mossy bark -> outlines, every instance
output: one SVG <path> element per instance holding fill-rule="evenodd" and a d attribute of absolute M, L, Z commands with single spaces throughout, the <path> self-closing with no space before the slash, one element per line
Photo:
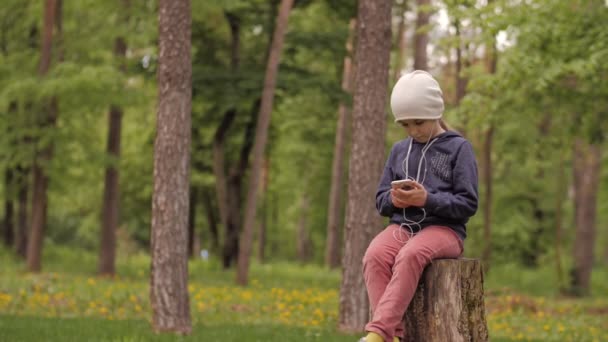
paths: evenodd
<path fill-rule="evenodd" d="M 485 318 L 482 263 L 478 260 L 468 259 L 445 259 L 436 260 L 425 269 L 418 286 L 416 293 L 405 314 L 405 342 L 435 342 L 488 341 L 488 332 Z"/>

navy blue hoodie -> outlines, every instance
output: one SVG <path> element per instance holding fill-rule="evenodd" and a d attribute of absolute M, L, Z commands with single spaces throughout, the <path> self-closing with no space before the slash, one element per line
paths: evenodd
<path fill-rule="evenodd" d="M 420 179 L 427 192 L 427 200 L 425 205 L 426 217 L 421 209 L 417 207 L 410 207 L 405 209 L 405 216 L 408 220 L 417 222 L 422 220 L 419 225 L 410 225 L 414 232 L 429 225 L 440 225 L 447 226 L 454 230 L 463 241 L 466 237 L 466 224 L 470 217 L 474 215 L 478 206 L 478 180 L 476 160 L 471 144 L 463 137 L 452 131 L 447 131 L 433 138 L 434 141 L 427 151 L 420 167 Z M 405 179 L 405 160 L 412 138 L 407 138 L 396 143 L 392 148 L 384 169 L 376 195 L 376 206 L 381 215 L 391 218 L 389 222 L 399 224 L 406 222 L 403 209 L 394 207 L 390 199 L 391 181 Z M 411 179 L 416 177 L 424 143 L 418 143 L 414 139 L 409 157 L 408 174 Z"/>

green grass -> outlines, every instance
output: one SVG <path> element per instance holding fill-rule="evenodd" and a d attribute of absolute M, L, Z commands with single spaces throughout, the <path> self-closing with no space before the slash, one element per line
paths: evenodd
<path fill-rule="evenodd" d="M 118 276 L 112 279 L 95 277 L 96 254 L 54 246 L 45 246 L 43 262 L 44 273 L 34 275 L 24 272 L 24 264 L 10 252 L 0 249 L 0 341 L 148 341 L 356 341 L 359 335 L 347 335 L 336 332 L 341 271 L 316 266 L 285 263 L 251 264 L 249 287 L 235 286 L 235 271 L 223 271 L 218 262 L 190 261 L 189 287 L 193 325 L 193 334 L 187 337 L 152 334 L 150 326 L 151 314 L 148 293 L 150 259 L 148 255 L 119 256 L 117 264 Z M 562 297 L 552 268 L 528 269 L 511 264 L 494 266 L 485 279 L 487 323 L 492 341 L 608 341 L 608 269 L 594 268 L 591 296 L 580 299 Z"/>
<path fill-rule="evenodd" d="M 58 341 L 65 342 L 72 341 L 76 342 L 87 341 L 91 342 L 98 341 L 136 342 L 143 341 L 184 341 L 233 342 L 300 341 L 347 341 L 351 342 L 356 341 L 357 337 L 337 333 L 326 329 L 314 329 L 296 328 L 279 325 L 235 325 L 227 324 L 206 326 L 202 325 L 195 326 L 191 335 L 183 336 L 168 334 L 157 335 L 152 332 L 148 322 L 128 320 L 116 321 L 77 318 L 69 319 L 30 317 L 0 316 L 0 341 L 10 341 L 14 342 L 27 341 L 39 341 L 43 340 L 49 342 Z"/>

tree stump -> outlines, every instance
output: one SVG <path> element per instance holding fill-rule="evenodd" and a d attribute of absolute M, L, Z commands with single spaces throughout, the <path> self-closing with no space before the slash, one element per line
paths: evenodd
<path fill-rule="evenodd" d="M 481 261 L 472 259 L 442 259 L 434 261 L 426 267 L 420 280 L 414 297 L 405 314 L 405 337 L 404 342 L 469 342 L 488 341 L 488 331 L 485 317 L 483 283 L 483 273 Z"/>

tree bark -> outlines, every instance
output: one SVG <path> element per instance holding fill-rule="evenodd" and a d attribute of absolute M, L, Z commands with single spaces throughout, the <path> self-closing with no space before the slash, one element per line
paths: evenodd
<path fill-rule="evenodd" d="M 489 270 L 491 261 L 492 247 L 492 233 L 491 235 L 492 217 L 493 191 L 493 176 L 492 153 L 492 149 L 494 134 L 494 129 L 493 125 L 491 125 L 484 133 L 484 139 L 482 161 L 481 165 L 483 165 L 483 180 L 485 191 L 485 197 L 483 205 L 483 227 L 484 245 L 482 253 L 482 261 L 483 259 L 487 271 Z"/>
<path fill-rule="evenodd" d="M 489 269 L 491 264 L 492 242 L 492 222 L 493 200 L 493 171 L 492 152 L 494 136 L 494 124 L 490 119 L 490 124 L 484 133 L 483 154 L 483 160 L 481 164 L 483 167 L 483 180 L 485 191 L 485 197 L 483 205 L 483 216 L 484 246 L 482 254 L 482 259 L 486 268 L 486 273 Z M 486 69 L 489 74 L 496 74 L 497 59 L 495 44 L 493 41 L 488 50 L 486 57 Z M 457 91 L 458 97 L 458 105 L 464 96 L 466 85 L 466 80 L 462 90 Z M 457 74 L 458 81 L 462 79 L 458 69 Z M 459 56 L 458 64 L 460 68 L 462 61 Z"/>
<path fill-rule="evenodd" d="M 112 106 L 108 116 L 109 125 L 107 151 L 107 155 L 111 157 L 111 165 L 107 166 L 105 172 L 105 182 L 103 202 L 102 227 L 100 234 L 100 252 L 98 268 L 98 274 L 103 275 L 115 275 L 116 231 L 118 226 L 119 216 L 119 177 L 118 162 L 120 155 L 120 144 L 122 109 L 116 106 Z"/>
<path fill-rule="evenodd" d="M 261 212 L 261 216 L 259 221 L 258 238 L 258 262 L 263 263 L 265 259 L 266 238 L 267 230 L 267 221 L 269 202 L 267 194 L 268 190 L 270 169 L 270 161 L 267 156 L 264 161 L 264 169 L 263 167 L 261 190 L 264 195 L 264 198 Z"/>
<path fill-rule="evenodd" d="M 340 295 L 339 329 L 343 331 L 360 332 L 368 319 L 369 306 L 362 274 L 362 258 L 367 247 L 372 239 L 382 228 L 382 222 L 375 208 L 375 197 L 376 187 L 383 168 L 385 151 L 384 143 L 386 128 L 386 106 L 391 40 L 391 0 L 361 0 L 358 7 L 356 60 L 352 131 L 352 143 L 349 164 L 349 172 L 345 232 L 345 244 L 343 262 L 343 274 Z"/>
<path fill-rule="evenodd" d="M 119 179 L 118 162 L 120 158 L 120 140 L 123 110 L 118 105 L 112 105 L 108 114 L 108 143 L 106 151 L 107 155 L 111 158 L 111 164 L 106 167 L 105 182 L 103 198 L 103 207 L 101 233 L 99 253 L 99 263 L 97 271 L 101 275 L 113 275 L 116 271 L 115 265 L 116 255 L 116 231 L 118 228 L 120 194 Z M 121 37 L 117 37 L 114 43 L 114 54 L 118 60 L 125 58 L 127 51 L 127 46 L 125 40 Z M 125 71 L 124 63 L 122 63 L 121 71 Z"/>
<path fill-rule="evenodd" d="M 195 248 L 196 236 L 195 232 L 196 222 L 196 208 L 198 200 L 198 190 L 195 186 L 190 186 L 189 204 L 188 223 L 188 256 L 191 258 L 195 258 L 197 255 Z"/>
<path fill-rule="evenodd" d="M 456 99 L 455 104 L 458 106 L 466 94 L 467 79 L 463 77 L 462 73 L 464 64 L 464 58 L 462 52 L 462 40 L 460 24 L 460 19 L 456 17 L 454 24 L 456 35 L 457 40 L 456 53 L 456 68 L 455 72 L 456 84 Z M 464 126 L 466 129 L 466 121 Z"/>
<path fill-rule="evenodd" d="M 191 324 L 188 288 L 188 239 L 189 181 L 191 130 L 192 67 L 191 62 L 191 8 L 189 0 L 159 0 L 159 33 L 158 102 L 157 128 L 154 157 L 154 188 L 152 204 L 151 269 L 150 301 L 152 309 L 152 327 L 157 332 L 173 332 L 187 335 L 192 331 Z"/>
<path fill-rule="evenodd" d="M 12 167 L 8 167 L 5 171 L 5 198 L 4 225 L 3 223 L 4 232 L 3 236 L 5 245 L 9 248 L 13 247 L 14 241 L 14 190 L 13 192 L 15 182 L 14 181 L 14 175 Z"/>
<path fill-rule="evenodd" d="M 492 149 L 494 133 L 494 128 L 492 125 L 484 132 L 483 156 L 482 154 L 483 162 L 482 161 L 483 169 L 483 179 L 485 191 L 485 197 L 483 207 L 483 226 L 484 246 L 482 254 L 482 259 L 485 263 L 486 271 L 489 269 L 491 260 L 492 246 L 492 237 L 491 233 L 492 217 L 493 189 L 493 180 Z"/>
<path fill-rule="evenodd" d="M 98 274 L 103 275 L 111 276 L 115 274 L 116 245 L 116 233 L 119 223 L 119 206 L 120 198 L 119 175 L 119 163 L 121 144 L 121 132 L 123 109 L 117 105 L 112 105 L 108 114 L 108 136 L 106 153 L 110 158 L 111 164 L 106 166 L 103 203 L 102 222 L 100 237 L 100 251 L 98 269 Z M 120 69 L 124 74 L 126 71 L 126 66 L 124 60 L 126 56 L 127 47 L 125 39 L 119 36 L 115 39 L 114 48 L 114 55 L 116 59 L 120 61 Z M 129 0 L 122 0 L 125 12 L 129 6 Z"/>
<path fill-rule="evenodd" d="M 556 187 L 555 206 L 555 262 L 558 284 L 559 288 L 563 290 L 565 287 L 562 263 L 562 251 L 563 219 L 563 209 L 566 187 L 563 185 L 568 183 L 567 182 L 565 171 L 563 155 L 560 155 L 557 167 Z"/>
<path fill-rule="evenodd" d="M 580 295 L 585 295 L 589 293 L 590 289 L 591 272 L 593 264 L 594 252 L 594 247 L 596 232 L 596 215 L 598 188 L 600 173 L 600 146 L 586 143 L 582 138 L 577 138 L 574 144 L 573 165 L 574 165 L 575 221 L 574 260 L 573 276 L 571 285 L 573 293 Z"/>
<path fill-rule="evenodd" d="M 220 221 L 226 233 L 224 239 L 223 260 L 224 268 L 230 267 L 230 260 L 231 230 L 231 226 L 229 220 L 228 210 L 230 207 L 228 203 L 228 195 L 225 159 L 224 143 L 226 134 L 236 115 L 236 110 L 232 109 L 225 112 L 223 119 L 215 133 L 212 150 L 213 152 L 213 167 L 215 178 L 215 185 Z"/>
<path fill-rule="evenodd" d="M 348 118 L 350 115 L 350 109 L 348 105 L 342 101 L 339 106 L 334 149 L 334 155 L 332 167 L 332 176 L 329 200 L 327 232 L 327 239 L 325 255 L 325 263 L 331 270 L 340 267 L 341 245 L 340 240 L 342 209 L 342 201 L 345 151 L 345 145 L 348 126 Z M 349 25 L 349 36 L 346 45 L 346 55 L 344 59 L 342 85 L 342 90 L 348 94 L 352 94 L 352 48 L 354 32 L 356 23 L 356 19 L 351 19 Z"/>
<path fill-rule="evenodd" d="M 271 114 L 278 71 L 284 38 L 287 28 L 289 14 L 295 0 L 282 0 L 280 6 L 279 14 L 277 19 L 267 66 L 260 110 L 256 130 L 255 141 L 253 151 L 253 162 L 249 181 L 245 215 L 243 222 L 243 230 L 240 242 L 237 273 L 237 283 L 241 285 L 247 285 L 250 259 L 253 240 L 253 234 L 255 223 L 255 215 L 257 207 L 257 199 L 259 182 L 268 133 L 268 129 Z"/>
<path fill-rule="evenodd" d="M 208 226 L 211 237 L 211 247 L 213 251 L 219 252 L 220 247 L 219 240 L 219 233 L 217 225 L 217 218 L 215 214 L 217 211 L 213 203 L 213 199 L 208 190 L 204 190 L 201 194 L 202 196 L 202 200 L 206 215 L 207 221 Z"/>
<path fill-rule="evenodd" d="M 405 335 L 404 342 L 475 342 L 488 341 L 488 331 L 485 315 L 483 281 L 483 270 L 480 262 L 472 259 L 445 259 L 433 261 L 425 270 L 420 280 L 416 293 L 405 314 Z"/>
<path fill-rule="evenodd" d="M 17 225 L 15 246 L 17 255 L 18 255 L 25 259 L 27 257 L 28 225 L 27 219 L 28 217 L 28 184 L 27 179 L 29 175 L 29 170 L 18 166 L 17 170 L 19 171 L 20 177 L 18 188 L 18 198 L 17 221 Z"/>
<path fill-rule="evenodd" d="M 41 269 L 41 261 L 44 233 L 47 217 L 47 192 L 49 179 L 46 169 L 52 159 L 53 150 L 53 146 L 52 142 L 47 142 L 43 144 L 39 142 L 38 151 L 33 164 L 32 220 L 29 234 L 27 250 L 27 269 L 31 272 L 39 272 Z M 41 47 L 41 57 L 38 70 L 39 76 L 44 77 L 50 69 L 52 58 L 53 36 L 53 30 L 56 26 L 61 27 L 56 21 L 60 16 L 57 9 L 60 7 L 60 0 L 46 0 L 44 6 L 44 23 Z M 49 130 L 54 128 L 58 111 L 56 98 L 52 98 L 48 103 L 41 123 L 40 124 L 41 130 Z"/>
<path fill-rule="evenodd" d="M 224 145 L 227 134 L 237 115 L 237 110 L 234 108 L 229 108 L 224 114 L 222 121 L 215 134 L 213 144 L 213 168 L 216 181 L 216 192 L 220 221 L 225 232 L 222 254 L 223 266 L 226 269 L 230 267 L 238 254 L 238 237 L 239 221 L 234 215 L 240 215 L 240 201 L 236 202 L 237 207 L 232 207 L 231 204 L 234 200 L 235 191 L 240 198 L 240 178 L 237 182 L 237 190 L 229 186 L 232 182 L 227 175 L 227 167 L 225 159 L 225 152 Z M 224 15 L 228 22 L 231 34 L 231 70 L 236 74 L 238 71 L 240 59 L 240 32 L 241 22 L 240 17 L 232 13 L 225 12 Z M 232 216 L 228 211 L 232 211 Z"/>
<path fill-rule="evenodd" d="M 407 29 L 405 21 L 405 14 L 407 11 L 407 1 L 403 0 L 403 2 L 401 6 L 397 8 L 398 13 L 399 17 L 399 22 L 397 30 L 396 41 L 396 54 L 393 73 L 393 82 L 396 82 L 400 78 L 402 70 L 405 64 L 406 59 L 406 46 L 407 44 L 405 34 Z"/>
<path fill-rule="evenodd" d="M 417 12 L 416 29 L 414 37 L 414 70 L 428 70 L 428 63 L 427 48 L 429 40 L 428 29 L 430 14 L 430 0 L 417 0 Z"/>

